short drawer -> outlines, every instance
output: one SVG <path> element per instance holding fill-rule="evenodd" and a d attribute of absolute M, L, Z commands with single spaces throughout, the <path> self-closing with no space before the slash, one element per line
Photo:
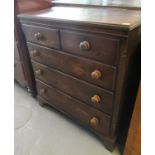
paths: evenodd
<path fill-rule="evenodd" d="M 63 72 L 67 73 L 71 75 L 81 79 L 92 83 L 107 89 L 113 90 L 115 81 L 116 71 L 115 67 L 108 66 L 98 62 L 83 58 L 78 57 L 70 54 L 66 54 L 66 53 L 40 46 L 32 44 L 28 44 L 29 51 L 32 59 L 33 60 L 51 67 L 58 69 Z"/>
<path fill-rule="evenodd" d="M 62 49 L 71 53 L 86 57 L 103 62 L 103 63 L 112 65 L 116 65 L 118 57 L 119 45 L 119 40 L 117 39 L 111 38 L 107 38 L 100 35 L 96 35 L 85 33 L 75 32 L 73 31 L 61 30 L 61 37 Z"/>
<path fill-rule="evenodd" d="M 37 26 L 27 25 L 23 24 L 25 25 L 22 25 L 23 30 L 24 30 L 27 41 L 33 42 L 36 43 L 50 47 L 54 48 L 59 49 L 59 38 L 58 31 L 57 29 L 53 29 L 44 27 Z"/>
<path fill-rule="evenodd" d="M 107 115 L 81 102 L 58 90 L 45 84 L 41 82 L 37 81 L 37 89 L 39 96 L 48 101 L 49 104 L 54 107 L 61 111 L 62 111 L 68 115 L 72 118 L 76 119 L 82 123 L 103 134 L 108 135 L 109 133 L 110 120 L 110 116 Z"/>
<path fill-rule="evenodd" d="M 35 74 L 36 78 L 62 91 L 79 100 L 100 110 L 109 114 L 112 114 L 112 109 L 113 93 L 109 91 L 107 91 L 96 86 L 83 81 L 66 74 L 52 68 L 50 68 L 44 65 L 42 65 L 38 63 L 33 62 L 33 67 Z"/>

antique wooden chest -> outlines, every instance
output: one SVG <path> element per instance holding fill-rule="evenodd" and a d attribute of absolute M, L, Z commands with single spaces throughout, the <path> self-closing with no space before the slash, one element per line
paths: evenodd
<path fill-rule="evenodd" d="M 82 125 L 87 127 L 102 139 L 105 145 L 109 150 L 113 149 L 119 130 L 120 120 L 123 109 L 125 105 L 126 90 L 126 86 L 128 82 L 128 74 L 133 68 L 130 67 L 131 62 L 139 44 L 140 40 L 140 11 L 115 8 L 62 7 L 60 6 L 48 9 L 31 13 L 21 14 L 19 16 L 23 32 L 24 33 L 35 76 L 39 103 L 48 104 L 80 123 Z"/>

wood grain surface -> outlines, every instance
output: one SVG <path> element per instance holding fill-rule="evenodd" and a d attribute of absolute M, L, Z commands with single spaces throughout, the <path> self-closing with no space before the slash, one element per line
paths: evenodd
<path fill-rule="evenodd" d="M 117 29 L 131 30 L 136 27 L 140 25 L 140 17 L 141 13 L 140 11 L 136 11 L 124 9 L 112 8 L 94 8 L 76 7 L 52 7 L 52 8 L 41 11 L 34 12 L 29 14 L 29 13 L 19 15 L 19 17 L 25 18 L 29 18 L 34 19 L 32 18 L 37 18 L 45 20 L 58 20 L 63 21 L 65 20 L 69 22 L 79 22 L 83 24 L 90 24 L 101 25 L 107 27 L 107 26 L 110 27 Z"/>

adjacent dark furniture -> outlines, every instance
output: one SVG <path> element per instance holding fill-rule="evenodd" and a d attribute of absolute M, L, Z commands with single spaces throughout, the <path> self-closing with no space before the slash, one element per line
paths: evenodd
<path fill-rule="evenodd" d="M 141 84 L 139 84 L 139 88 L 138 90 L 136 99 L 133 112 L 132 117 L 130 124 L 130 125 L 127 138 L 125 147 L 123 155 L 141 155 Z"/>
<path fill-rule="evenodd" d="M 129 78 L 132 74 L 135 66 L 131 67 L 133 63 L 133 58 L 137 52 L 137 49 L 140 42 L 140 11 L 136 11 L 116 8 L 107 8 L 67 7 L 52 7 L 52 8 L 32 13 L 28 13 L 19 15 L 20 21 L 22 25 L 22 29 L 26 39 L 36 81 L 38 97 L 40 104 L 48 104 L 80 123 L 87 127 L 102 139 L 106 147 L 110 150 L 112 150 L 120 130 L 120 122 L 122 115 L 126 108 L 126 98 L 128 93 L 127 88 L 129 84 Z"/>
<path fill-rule="evenodd" d="M 34 76 L 31 63 L 27 52 L 27 48 L 26 44 L 25 39 L 22 32 L 21 31 L 21 26 L 17 17 L 17 14 L 25 12 L 31 12 L 29 11 L 39 10 L 47 8 L 51 6 L 51 1 L 49 0 L 14 0 L 14 40 L 14 79 L 23 87 L 27 89 L 30 94 L 34 96 L 36 95 L 35 84 Z"/>

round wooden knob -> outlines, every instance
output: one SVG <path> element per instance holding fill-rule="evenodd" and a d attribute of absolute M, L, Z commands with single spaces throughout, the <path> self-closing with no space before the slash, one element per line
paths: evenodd
<path fill-rule="evenodd" d="M 47 91 L 43 88 L 39 90 L 40 94 L 43 94 Z"/>
<path fill-rule="evenodd" d="M 102 74 L 99 70 L 95 70 L 91 73 L 91 77 L 94 79 L 100 79 L 102 75 Z"/>
<path fill-rule="evenodd" d="M 90 45 L 88 41 L 85 41 L 81 42 L 79 46 L 81 50 L 89 50 L 90 49 Z"/>
<path fill-rule="evenodd" d="M 35 39 L 40 40 L 42 39 L 42 34 L 39 32 L 38 32 L 34 34 Z"/>
<path fill-rule="evenodd" d="M 101 100 L 100 97 L 101 96 L 95 95 L 91 97 L 91 101 L 95 104 L 99 104 L 100 100 Z"/>
<path fill-rule="evenodd" d="M 90 121 L 91 126 L 96 127 L 99 123 L 99 119 L 97 117 L 93 117 Z"/>
<path fill-rule="evenodd" d="M 37 76 L 42 75 L 43 71 L 39 69 L 35 71 L 35 72 Z"/>
<path fill-rule="evenodd" d="M 31 52 L 31 56 L 34 57 L 38 56 L 39 54 L 40 53 L 36 50 L 32 50 Z"/>

